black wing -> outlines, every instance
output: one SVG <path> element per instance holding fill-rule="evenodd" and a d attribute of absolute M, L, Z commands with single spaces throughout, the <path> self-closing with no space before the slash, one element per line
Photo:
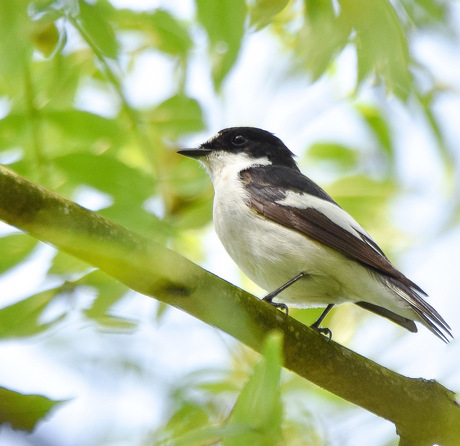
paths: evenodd
<path fill-rule="evenodd" d="M 261 168 L 250 168 L 241 172 L 241 178 L 246 189 L 249 193 L 249 206 L 261 214 L 274 221 L 289 228 L 294 229 L 358 262 L 366 267 L 394 278 L 426 295 L 421 288 L 407 278 L 393 266 L 378 246 L 366 233 L 357 231 L 357 227 L 345 229 L 347 225 L 345 218 L 343 227 L 338 225 L 326 215 L 313 207 L 302 208 L 279 204 L 286 196 L 286 190 L 313 196 L 328 202 L 342 211 L 344 216 L 348 216 L 328 194 L 311 180 L 300 173 L 278 166 L 265 166 Z"/>

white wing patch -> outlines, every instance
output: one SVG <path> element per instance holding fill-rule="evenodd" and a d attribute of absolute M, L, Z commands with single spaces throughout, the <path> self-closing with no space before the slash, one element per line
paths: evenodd
<path fill-rule="evenodd" d="M 299 209 L 315 208 L 335 224 L 339 226 L 356 237 L 365 242 L 377 252 L 381 255 L 381 252 L 372 238 L 350 215 L 336 204 L 309 194 L 304 194 L 291 191 L 287 191 L 285 198 L 276 202 L 278 205 L 293 207 Z"/>

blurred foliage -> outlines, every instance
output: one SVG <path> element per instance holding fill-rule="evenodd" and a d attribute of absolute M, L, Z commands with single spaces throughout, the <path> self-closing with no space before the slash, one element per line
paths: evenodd
<path fill-rule="evenodd" d="M 452 157 L 435 113 L 435 99 L 450 88 L 435 81 L 428 88 L 414 76 L 414 68 L 429 73 L 429 69 L 413 58 L 408 42 L 415 30 L 444 28 L 448 14 L 448 2 L 429 0 L 374 1 L 356 0 L 194 0 L 194 16 L 187 20 L 168 8 L 142 11 L 116 7 L 107 0 L 0 0 L 0 160 L 21 174 L 89 207 L 81 192 L 90 190 L 100 203 L 94 208 L 108 218 L 181 251 L 198 261 L 204 253 L 191 229 L 200 229 L 210 222 L 212 189 L 204 171 L 174 152 L 178 141 L 208 128 L 206 100 L 192 95 L 188 86 L 196 53 L 206 44 L 207 61 L 204 72 L 209 74 L 216 96 L 220 95 L 232 70 L 236 70 L 244 42 L 255 33 L 265 32 L 276 38 L 290 58 L 286 79 L 293 73 L 312 82 L 321 78 L 339 76 L 336 63 L 344 49 L 352 49 L 356 55 L 356 92 L 372 83 L 404 104 L 415 102 L 424 115 L 444 160 L 447 176 L 452 175 Z M 223 445 L 248 443 L 265 444 L 301 444 L 299 438 L 312 438 L 310 444 L 318 444 L 314 426 L 304 417 L 298 420 L 291 416 L 282 420 L 282 402 L 288 391 L 279 387 L 280 362 L 278 341 L 269 341 L 265 357 L 246 384 L 235 385 L 235 370 L 207 386 L 213 397 L 198 401 L 182 396 L 160 435 L 170 438 L 196 438 L 196 444 L 209 444 L 211 438 L 225 438 Z M 129 290 L 91 267 L 64 254 L 56 253 L 49 266 L 42 290 L 0 309 L 0 335 L 3 340 L 35 336 L 65 322 L 68 315 L 76 311 L 86 320 L 105 331 L 132 332 L 137 324 L 113 312 L 114 306 Z M 373 141 L 370 153 L 339 141 L 317 141 L 306 154 L 312 164 L 326 163 L 343 178 L 329 185 L 328 191 L 365 226 L 388 235 L 386 216 L 389 202 L 396 193 L 395 146 L 389 115 L 379 104 L 356 102 L 353 109 Z M 139 60 L 153 52 L 171 65 L 171 71 L 158 77 L 170 77 L 172 89 L 158 92 L 156 73 L 152 71 L 150 85 L 138 86 L 156 92 L 160 98 L 136 105 L 125 87 Z M 36 250 L 37 242 L 27 235 L 10 232 L 0 237 L 0 273 L 9 272 L 26 264 Z M 8 392 L 9 407 L 27 407 L 28 415 L 11 409 L 20 419 L 1 418 L 19 429 L 31 429 L 30 412 L 39 418 L 54 405 L 40 397 L 28 397 Z M 61 312 L 47 317 L 49 306 L 91 289 L 92 302 L 82 309 L 66 304 Z M 223 414 L 233 403 L 215 404 L 215 395 L 228 392 L 235 397 L 237 389 L 242 389 L 230 414 Z M 370 158 L 379 162 L 379 176 L 366 174 L 366 162 Z M 101 110 L 91 102 L 103 101 Z M 458 202 L 453 214 L 460 215 Z"/>
<path fill-rule="evenodd" d="M 14 429 L 31 431 L 35 426 L 38 421 L 52 410 L 58 404 L 63 401 L 53 401 L 39 395 L 24 395 L 2 387 L 0 387 L 0 424 L 7 423 L 11 425 Z"/>
<path fill-rule="evenodd" d="M 162 429 L 152 435 L 155 445 L 194 446 L 206 445 L 221 442 L 225 446 L 252 444 L 260 446 L 276 446 L 282 442 L 282 407 L 280 377 L 282 362 L 281 354 L 282 346 L 282 338 L 278 333 L 273 333 L 267 337 L 263 359 L 255 365 L 252 375 L 243 386 L 231 412 L 224 420 L 220 421 L 216 411 L 217 407 L 212 405 L 211 401 L 198 405 L 181 397 L 179 401 L 180 406 Z M 230 391 L 234 394 L 236 389 L 224 387 L 220 381 L 216 386 L 206 385 L 206 389 L 210 395 Z M 212 425 L 221 424 L 217 427 Z"/>
<path fill-rule="evenodd" d="M 281 374 L 282 357 L 281 353 L 282 339 L 277 332 L 273 332 L 267 336 L 263 360 L 255 356 L 253 352 L 243 346 L 236 348 L 233 355 L 234 367 L 230 370 L 202 370 L 185 377 L 183 382 L 172 393 L 171 399 L 174 403 L 170 416 L 162 427 L 156 431 L 152 432 L 145 444 L 176 446 L 180 445 L 195 446 L 212 444 L 235 445 L 253 444 L 258 445 L 315 445 L 324 444 L 313 415 L 305 407 L 304 402 L 308 400 L 315 386 L 306 384 L 304 380 L 292 373 Z M 323 394 L 344 411 L 346 406 L 336 397 L 316 389 L 317 394 Z"/>
<path fill-rule="evenodd" d="M 62 318 L 62 316 L 47 323 L 43 323 L 40 318 L 49 302 L 61 291 L 60 287 L 55 289 L 51 289 L 31 296 L 12 305 L 2 308 L 0 315 L 0 337 L 5 338 L 24 337 L 37 334 L 45 330 Z"/>

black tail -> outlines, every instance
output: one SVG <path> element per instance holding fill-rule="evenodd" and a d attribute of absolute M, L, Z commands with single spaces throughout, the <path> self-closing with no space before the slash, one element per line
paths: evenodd
<path fill-rule="evenodd" d="M 415 289 L 403 283 L 399 280 L 392 277 L 385 276 L 381 276 L 385 284 L 394 292 L 408 304 L 416 316 L 414 319 L 418 320 L 424 324 L 429 330 L 442 340 L 447 343 L 453 336 L 451 332 L 451 328 L 438 312 L 421 297 L 420 294 L 426 294 L 418 287 Z M 397 323 L 392 317 L 389 317 Z M 403 324 L 398 324 L 403 326 Z"/>

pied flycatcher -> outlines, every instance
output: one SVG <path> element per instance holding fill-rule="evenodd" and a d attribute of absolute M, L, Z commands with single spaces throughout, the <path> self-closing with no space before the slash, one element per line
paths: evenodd
<path fill-rule="evenodd" d="M 272 133 L 253 127 L 235 127 L 222 130 L 214 137 L 194 149 L 181 149 L 177 153 L 197 159 L 206 167 L 214 187 L 213 219 L 216 231 L 227 252 L 246 275 L 265 290 L 271 291 L 264 299 L 273 305 L 287 310 L 287 305 L 300 308 L 315 307 L 327 307 L 312 327 L 331 336 L 331 331 L 318 327 L 327 313 L 334 305 L 346 302 L 352 302 L 390 320 L 412 332 L 418 332 L 414 321 L 419 321 L 445 342 L 452 336 L 449 326 L 435 309 L 422 298 L 427 293 L 395 268 L 369 234 L 320 187 L 301 173 L 294 160 L 294 154 Z"/>

